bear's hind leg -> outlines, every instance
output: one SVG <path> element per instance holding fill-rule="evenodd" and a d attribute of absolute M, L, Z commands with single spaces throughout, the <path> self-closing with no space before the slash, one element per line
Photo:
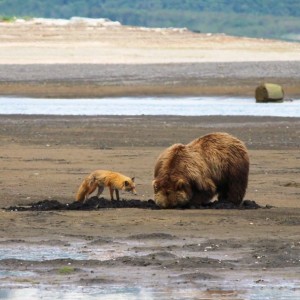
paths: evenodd
<path fill-rule="evenodd" d="M 218 197 L 218 201 L 223 203 L 226 202 L 230 202 L 230 200 L 228 198 L 228 185 L 226 184 L 223 185 L 218 187 L 217 190 Z"/>

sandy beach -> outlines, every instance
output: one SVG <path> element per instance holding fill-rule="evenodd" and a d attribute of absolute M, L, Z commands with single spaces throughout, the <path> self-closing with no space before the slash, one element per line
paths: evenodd
<path fill-rule="evenodd" d="M 49 291 L 58 298 L 58 291 L 71 299 L 71 292 L 86 296 L 103 291 L 117 295 L 127 295 L 127 299 L 247 299 L 264 295 L 277 296 L 281 299 L 298 299 L 300 295 L 299 267 L 300 237 L 299 233 L 300 215 L 300 118 L 233 117 L 229 116 L 193 117 L 151 116 L 48 116 L 0 115 L 1 200 L 0 237 L 0 287 L 6 294 L 6 299 L 15 299 L 16 290 L 33 289 L 44 295 Z M 253 95 L 255 87 L 266 80 L 282 84 L 288 97 L 300 97 L 300 44 L 294 43 L 198 34 L 178 29 L 150 30 L 119 26 L 75 24 L 57 25 L 32 22 L 28 24 L 0 24 L 0 96 L 65 97 L 92 97 L 142 95 Z M 251 164 L 248 189 L 245 199 L 254 201 L 263 207 L 258 209 L 218 209 L 155 210 L 134 208 L 102 209 L 90 211 L 22 211 L 5 210 L 11 206 L 26 206 L 41 200 L 57 200 L 62 203 L 73 203 L 77 188 L 85 176 L 95 169 L 112 169 L 136 177 L 138 196 L 122 193 L 122 199 L 153 200 L 152 181 L 155 161 L 160 152 L 173 143 L 187 143 L 197 137 L 213 131 L 227 131 L 245 142 L 249 150 Z M 109 198 L 108 190 L 102 196 Z"/>

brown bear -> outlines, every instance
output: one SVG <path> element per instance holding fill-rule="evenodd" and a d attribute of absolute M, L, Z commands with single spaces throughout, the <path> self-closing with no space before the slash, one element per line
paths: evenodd
<path fill-rule="evenodd" d="M 239 205 L 244 198 L 248 182 L 249 166 L 249 158 L 247 150 L 243 142 L 229 134 L 216 132 L 204 136 L 194 140 L 187 145 L 179 144 L 175 144 L 163 151 L 158 158 L 155 166 L 153 186 L 154 190 L 154 199 L 157 205 L 163 208 L 183 207 L 189 204 L 203 204 L 207 203 L 216 195 L 218 195 L 218 200 L 230 202 Z"/>

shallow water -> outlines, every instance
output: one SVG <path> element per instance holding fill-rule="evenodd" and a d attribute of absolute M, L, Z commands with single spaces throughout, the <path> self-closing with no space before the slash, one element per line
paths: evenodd
<path fill-rule="evenodd" d="M 77 260 L 88 259 L 87 255 L 81 252 L 76 248 L 67 247 L 51 246 L 29 245 L 16 245 L 10 246 L 0 249 L 0 260 L 9 259 L 29 260 L 36 261 L 41 261 L 57 259 L 72 259 Z M 1 271 L 0 276 L 1 278 Z"/>
<path fill-rule="evenodd" d="M 146 255 L 150 253 L 146 252 L 141 252 L 137 254 L 129 248 L 131 246 L 127 243 L 120 243 L 109 245 L 103 245 L 100 247 L 96 245 L 90 245 L 87 247 L 85 243 L 75 242 L 77 243 L 72 243 L 66 246 L 60 246 L 29 244 L 8 244 L 4 247 L 0 249 L 0 260 L 13 259 L 28 261 L 47 261 L 59 259 L 84 260 L 89 260 L 93 259 L 101 261 L 109 260 L 128 255 Z M 0 279 L 2 273 L 0 269 Z"/>
<path fill-rule="evenodd" d="M 80 283 L 57 286 L 35 283 L 40 271 L 38 267 L 36 271 L 24 270 L 1 270 L 0 275 L 0 299 L 14 300 L 21 299 L 27 300 L 48 299 L 103 299 L 108 300 L 143 299 L 147 300 L 166 299 L 189 299 L 224 300 L 228 299 L 235 300 L 266 300 L 270 299 L 293 300 L 300 299 L 300 281 L 290 277 L 287 270 L 284 276 L 280 274 L 258 271 L 241 270 L 237 272 L 228 272 L 224 270 L 219 279 L 183 281 L 172 281 L 174 283 L 153 288 L 153 283 L 148 282 L 147 287 L 137 283 L 127 284 L 118 284 L 106 282 L 94 285 L 93 283 L 80 285 Z M 9 243 L 4 245 L 0 251 L 0 259 L 19 259 L 20 266 L 24 260 L 46 261 L 51 260 L 66 258 L 75 260 L 92 259 L 102 260 L 115 259 L 120 256 L 133 255 L 146 255 L 148 250 L 134 252 L 134 246 L 151 246 L 151 241 L 126 241 L 119 240 L 105 245 L 91 245 L 86 246 L 86 242 L 75 242 L 65 245 L 51 245 L 46 243 L 42 245 L 23 243 Z M 224 259 L 228 259 L 229 252 L 219 251 L 205 251 L 201 253 L 206 257 L 214 257 L 219 256 Z M 164 246 L 171 245 L 173 241 L 165 241 Z M 198 252 L 194 254 L 201 258 L 202 254 Z M 181 255 L 175 250 L 174 254 Z M 178 274 L 172 276 L 177 279 Z M 236 257 L 237 252 L 232 254 Z"/>
<path fill-rule="evenodd" d="M 57 115 L 175 115 L 194 116 L 217 115 L 230 115 L 269 116 L 292 117 L 300 117 L 300 100 L 295 100 L 290 102 L 278 103 L 256 103 L 254 98 L 203 97 L 157 98 L 159 97 L 135 98 L 114 98 L 92 99 L 43 99 L 3 97 L 0 100 L 0 114 L 30 114 Z"/>

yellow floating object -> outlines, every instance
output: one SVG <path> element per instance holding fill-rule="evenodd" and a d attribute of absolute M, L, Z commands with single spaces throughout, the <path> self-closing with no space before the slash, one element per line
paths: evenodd
<path fill-rule="evenodd" d="M 255 93 L 256 102 L 260 103 L 269 102 L 283 102 L 284 94 L 283 88 L 279 85 L 270 83 L 266 83 L 257 87 Z"/>

